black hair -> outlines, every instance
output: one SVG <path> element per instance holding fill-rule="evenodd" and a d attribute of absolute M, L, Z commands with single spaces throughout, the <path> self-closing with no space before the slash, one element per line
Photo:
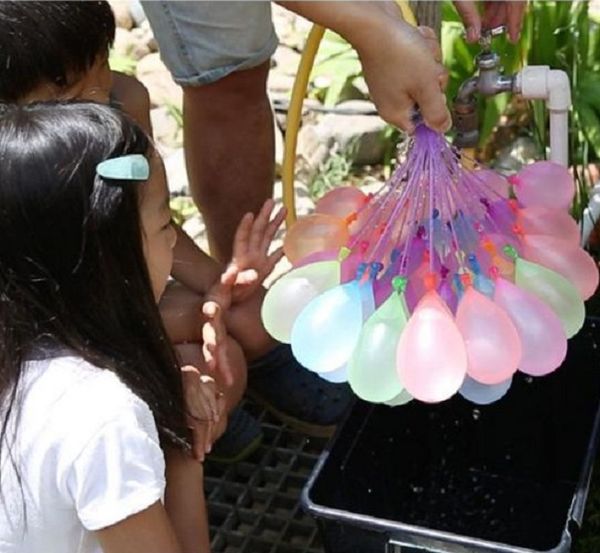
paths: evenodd
<path fill-rule="evenodd" d="M 176 358 L 161 322 L 143 252 L 143 237 L 139 215 L 139 201 L 144 192 L 144 182 L 103 179 L 96 174 L 96 164 L 107 159 L 136 153 L 148 156 L 152 149 L 149 138 L 126 116 L 108 106 L 87 102 L 50 102 L 7 107 L 0 119 L 0 402 L 3 407 L 0 441 L 3 445 L 11 410 L 19 405 L 17 390 L 24 363 L 41 347 L 48 349 L 48 345 L 66 348 L 97 366 L 112 371 L 137 395 L 147 403 L 153 413 L 163 448 L 168 444 L 189 448 L 180 374 Z"/>
<path fill-rule="evenodd" d="M 102 1 L 40 1 L 4 0 L 0 3 L 0 102 L 17 102 L 43 82 L 50 82 L 62 88 L 70 84 L 69 77 L 79 76 L 91 67 L 100 54 L 107 53 L 115 34 L 115 19 L 108 2 Z"/>

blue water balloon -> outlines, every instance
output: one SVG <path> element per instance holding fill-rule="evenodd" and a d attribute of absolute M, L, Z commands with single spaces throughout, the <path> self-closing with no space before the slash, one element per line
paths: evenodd
<path fill-rule="evenodd" d="M 292 351 L 297 360 L 305 367 L 316 372 L 332 371 L 347 363 L 357 342 L 361 330 L 363 318 L 363 295 L 360 282 L 356 280 L 337 286 L 314 298 L 302 311 L 297 318 L 292 328 L 291 337 Z M 370 281 L 366 284 L 372 288 Z"/>

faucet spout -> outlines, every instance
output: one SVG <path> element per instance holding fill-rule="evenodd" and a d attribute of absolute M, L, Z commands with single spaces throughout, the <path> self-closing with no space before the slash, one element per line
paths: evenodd
<path fill-rule="evenodd" d="M 479 140 L 479 124 L 477 114 L 476 93 L 485 96 L 492 96 L 504 92 L 510 92 L 515 90 L 515 78 L 502 73 L 500 65 L 500 59 L 497 54 L 486 50 L 477 56 L 476 61 L 479 71 L 477 75 L 466 80 L 460 87 L 453 104 L 453 122 L 457 133 L 454 142 L 458 147 L 476 147 Z"/>
<path fill-rule="evenodd" d="M 456 131 L 454 143 L 457 147 L 464 148 L 471 148 L 476 147 L 479 141 L 479 123 L 478 119 L 476 95 L 478 88 L 479 77 L 472 77 L 461 84 L 452 107 L 452 113 L 453 125 Z"/>
<path fill-rule="evenodd" d="M 466 104 L 470 103 L 473 99 L 478 89 L 478 78 L 479 77 L 475 76 L 468 79 L 461 84 L 456 95 L 455 102 L 462 104 Z"/>

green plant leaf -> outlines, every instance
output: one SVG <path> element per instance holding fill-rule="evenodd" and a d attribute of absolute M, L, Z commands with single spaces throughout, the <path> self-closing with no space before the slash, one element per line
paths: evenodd
<path fill-rule="evenodd" d="M 137 65 L 137 61 L 132 58 L 115 53 L 115 51 L 111 49 L 109 53 L 109 66 L 111 70 L 120 72 L 129 75 L 134 76 L 136 71 Z"/>
<path fill-rule="evenodd" d="M 577 106 L 577 109 L 581 126 L 584 134 L 593 149 L 595 150 L 596 156 L 600 156 L 600 118 L 597 112 L 588 105 L 582 103 Z"/>

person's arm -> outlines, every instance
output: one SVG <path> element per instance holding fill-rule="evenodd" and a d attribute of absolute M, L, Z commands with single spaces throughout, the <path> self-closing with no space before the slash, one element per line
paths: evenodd
<path fill-rule="evenodd" d="M 372 98 L 381 116 L 390 123 L 410 131 L 414 126 L 411 120 L 415 103 L 419 108 L 424 120 L 430 127 L 443 132 L 450 127 L 451 119 L 443 92 L 447 81 L 447 73 L 441 62 L 437 41 L 432 39 L 431 34 L 411 26 L 403 20 L 400 10 L 393 0 L 376 2 L 298 1 L 281 1 L 277 3 L 292 11 L 341 35 L 355 47 L 362 62 L 364 74 Z"/>
<path fill-rule="evenodd" d="M 140 81 L 133 77 L 117 71 L 112 71 L 112 80 L 111 97 L 112 101 L 116 103 L 121 110 L 127 114 L 150 136 L 152 136 L 152 130 L 150 116 L 150 100 L 148 91 L 144 85 Z"/>
<path fill-rule="evenodd" d="M 210 549 L 210 544 L 207 514 L 203 483 L 203 466 L 181 450 L 172 449 L 166 452 L 166 476 L 165 509 L 171 523 L 182 547 L 182 553 L 208 553 Z"/>
<path fill-rule="evenodd" d="M 171 274 L 176 280 L 191 290 L 202 295 L 206 293 L 214 283 L 218 281 L 224 269 L 224 267 L 216 260 L 200 249 L 183 229 L 176 225 L 177 241 L 173 252 L 174 256 L 173 264 Z"/>
<path fill-rule="evenodd" d="M 111 526 L 96 531 L 95 533 L 102 549 L 103 553 L 184 553 L 175 533 L 173 526 L 162 503 L 156 502 L 148 508 L 125 519 Z"/>

